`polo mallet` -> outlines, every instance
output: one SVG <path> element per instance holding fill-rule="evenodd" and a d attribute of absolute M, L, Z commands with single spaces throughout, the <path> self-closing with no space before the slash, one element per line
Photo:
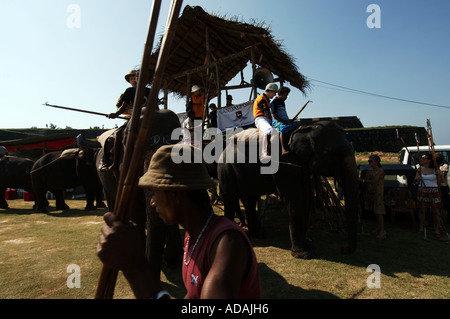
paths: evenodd
<path fill-rule="evenodd" d="M 308 100 L 310 101 L 307 101 L 304 105 L 294 117 L 292 121 L 294 121 L 305 108 L 308 104 L 309 103 L 313 101 Z"/>

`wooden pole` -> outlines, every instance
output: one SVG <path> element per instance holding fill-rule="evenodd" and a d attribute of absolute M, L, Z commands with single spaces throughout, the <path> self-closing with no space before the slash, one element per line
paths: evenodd
<path fill-rule="evenodd" d="M 43 105 L 52 107 L 57 108 L 73 111 L 91 114 L 103 116 L 108 117 L 109 114 L 97 112 L 86 110 L 69 107 L 56 105 L 49 104 L 48 102 L 45 103 L 41 105 Z M 128 119 L 127 117 L 121 116 L 117 116 L 117 118 L 124 119 Z"/>
<path fill-rule="evenodd" d="M 295 116 L 294 117 L 293 119 L 294 121 L 305 108 L 308 104 L 309 103 L 313 101 L 307 101 L 305 104 Z"/>
<path fill-rule="evenodd" d="M 144 114 L 141 125 L 139 126 L 145 88 L 148 77 L 148 66 L 154 38 L 161 4 L 161 0 L 154 0 L 153 5 L 147 40 L 145 47 L 132 115 L 128 128 L 128 133 L 124 156 L 119 180 L 119 184 L 116 199 L 116 204 L 114 208 L 114 213 L 121 222 L 126 222 L 131 214 L 132 209 L 138 186 L 138 179 L 142 173 L 143 161 L 143 157 L 152 119 L 158 100 L 158 95 L 161 85 L 171 43 L 173 39 L 178 18 L 182 2 L 181 0 L 173 0 L 161 48 L 156 66 L 147 108 Z M 112 299 L 118 272 L 103 266 L 96 293 L 96 298 L 105 298 Z"/>
<path fill-rule="evenodd" d="M 252 80 L 255 76 L 256 67 L 255 63 L 254 50 L 252 47 L 251 51 L 251 55 L 252 71 Z M 253 94 L 255 100 L 257 97 L 257 89 L 256 82 L 253 79 L 253 88 L 254 91 Z"/>

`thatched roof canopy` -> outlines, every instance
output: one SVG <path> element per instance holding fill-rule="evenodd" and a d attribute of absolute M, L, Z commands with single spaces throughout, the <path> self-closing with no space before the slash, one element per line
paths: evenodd
<path fill-rule="evenodd" d="M 268 29 L 260 25 L 255 25 L 239 22 L 235 19 L 228 20 L 205 12 L 201 7 L 194 7 L 186 6 L 178 21 L 169 59 L 165 71 L 166 80 L 164 87 L 167 91 L 185 97 L 191 86 L 195 84 L 202 86 L 208 91 L 210 98 L 217 96 L 217 90 L 220 90 L 246 67 L 248 62 L 254 61 L 254 65 L 266 68 L 281 80 L 286 81 L 303 92 L 308 87 L 308 83 L 304 76 L 298 72 L 297 68 L 292 58 L 282 50 L 280 43 L 273 39 Z M 159 48 L 152 55 L 150 65 L 150 76 L 152 77 L 156 64 Z"/>

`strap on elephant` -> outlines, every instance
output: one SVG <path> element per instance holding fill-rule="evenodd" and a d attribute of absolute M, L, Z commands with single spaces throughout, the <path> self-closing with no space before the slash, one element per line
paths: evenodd
<path fill-rule="evenodd" d="M 63 151 L 59 157 L 50 162 L 31 171 L 30 174 L 31 174 L 45 168 L 50 165 L 51 165 L 56 162 L 62 160 L 76 159 L 76 171 L 78 176 L 78 162 L 80 158 L 85 158 L 85 153 L 84 151 L 77 148 L 73 148 L 71 149 L 67 149 Z"/>
<path fill-rule="evenodd" d="M 100 171 L 109 171 L 113 169 L 118 168 L 121 156 L 123 152 L 123 139 L 124 131 L 125 127 L 121 127 L 113 132 L 105 141 L 103 145 L 103 157 L 101 160 L 101 164 Z"/>

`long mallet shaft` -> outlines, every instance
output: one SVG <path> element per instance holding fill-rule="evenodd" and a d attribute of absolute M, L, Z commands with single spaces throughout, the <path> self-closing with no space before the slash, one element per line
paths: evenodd
<path fill-rule="evenodd" d="M 294 117 L 293 119 L 294 121 L 305 108 L 308 104 L 309 103 L 313 101 L 307 101 L 305 104 L 295 116 Z"/>
<path fill-rule="evenodd" d="M 70 107 L 55 105 L 50 104 L 47 102 L 43 104 L 42 105 L 58 108 L 73 111 L 91 114 L 103 116 L 108 117 L 109 114 L 92 111 L 74 108 Z M 119 116 L 116 118 L 124 119 L 128 119 L 127 117 Z"/>

